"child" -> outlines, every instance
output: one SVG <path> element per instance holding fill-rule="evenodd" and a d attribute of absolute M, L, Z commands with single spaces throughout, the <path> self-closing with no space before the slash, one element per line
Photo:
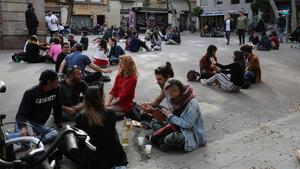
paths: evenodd
<path fill-rule="evenodd" d="M 53 40 L 53 43 L 50 47 L 49 51 L 50 55 L 54 62 L 55 63 L 56 63 L 58 55 L 62 52 L 62 47 L 60 43 L 59 37 L 55 37 Z"/>
<path fill-rule="evenodd" d="M 101 39 L 99 45 L 100 46 L 96 48 L 96 53 L 94 58 L 93 59 L 93 63 L 98 66 L 101 67 L 106 67 L 110 64 L 109 63 L 107 56 L 108 52 L 107 43 L 105 39 Z"/>
<path fill-rule="evenodd" d="M 80 42 L 82 45 L 83 43 L 83 49 L 86 50 L 87 50 L 89 42 L 89 40 L 87 36 L 87 32 L 83 31 L 82 33 L 81 31 L 81 37 L 82 35 Z"/>
<path fill-rule="evenodd" d="M 272 31 L 270 36 L 269 39 L 271 43 L 272 49 L 279 49 L 280 44 L 279 40 L 279 36 L 278 38 L 276 31 Z"/>

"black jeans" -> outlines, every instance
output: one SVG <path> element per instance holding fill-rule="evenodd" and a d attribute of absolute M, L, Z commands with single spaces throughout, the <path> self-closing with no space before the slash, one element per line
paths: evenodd
<path fill-rule="evenodd" d="M 245 34 L 246 30 L 244 29 L 238 29 L 239 40 L 239 44 L 245 44 Z"/>
<path fill-rule="evenodd" d="M 94 73 L 90 73 L 86 74 L 84 78 L 83 79 L 86 83 L 90 84 L 96 82 L 100 80 L 102 76 L 102 73 L 100 72 L 92 72 Z"/>
<path fill-rule="evenodd" d="M 50 31 L 49 29 L 50 35 L 50 37 L 53 37 L 53 34 L 59 31 Z"/>
<path fill-rule="evenodd" d="M 37 27 L 29 27 L 28 30 L 28 34 L 29 36 L 33 35 L 37 35 Z"/>
<path fill-rule="evenodd" d="M 230 37 L 231 31 L 227 31 L 225 33 L 225 37 L 226 37 L 228 44 L 230 41 Z"/>

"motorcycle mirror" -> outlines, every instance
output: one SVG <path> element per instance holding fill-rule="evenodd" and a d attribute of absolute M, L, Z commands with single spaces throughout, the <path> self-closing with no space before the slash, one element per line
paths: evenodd
<path fill-rule="evenodd" d="M 0 93 L 4 93 L 6 90 L 6 86 L 4 82 L 2 81 L 0 81 Z"/>

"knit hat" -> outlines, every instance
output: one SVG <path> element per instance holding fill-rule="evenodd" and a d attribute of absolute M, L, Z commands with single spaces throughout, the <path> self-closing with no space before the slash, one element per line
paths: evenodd
<path fill-rule="evenodd" d="M 39 80 L 41 82 L 46 82 L 50 80 L 50 81 L 58 79 L 57 73 L 55 71 L 51 70 L 44 70 L 41 74 Z"/>

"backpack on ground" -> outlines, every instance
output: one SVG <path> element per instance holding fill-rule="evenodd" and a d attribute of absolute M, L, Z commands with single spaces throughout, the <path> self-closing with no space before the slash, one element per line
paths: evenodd
<path fill-rule="evenodd" d="M 251 84 L 251 81 L 247 80 L 249 79 L 244 79 L 243 83 L 241 87 L 242 89 L 246 89 L 250 88 Z"/>
<path fill-rule="evenodd" d="M 201 75 L 200 73 L 194 70 L 190 70 L 187 74 L 187 77 L 188 81 L 200 81 Z"/>

